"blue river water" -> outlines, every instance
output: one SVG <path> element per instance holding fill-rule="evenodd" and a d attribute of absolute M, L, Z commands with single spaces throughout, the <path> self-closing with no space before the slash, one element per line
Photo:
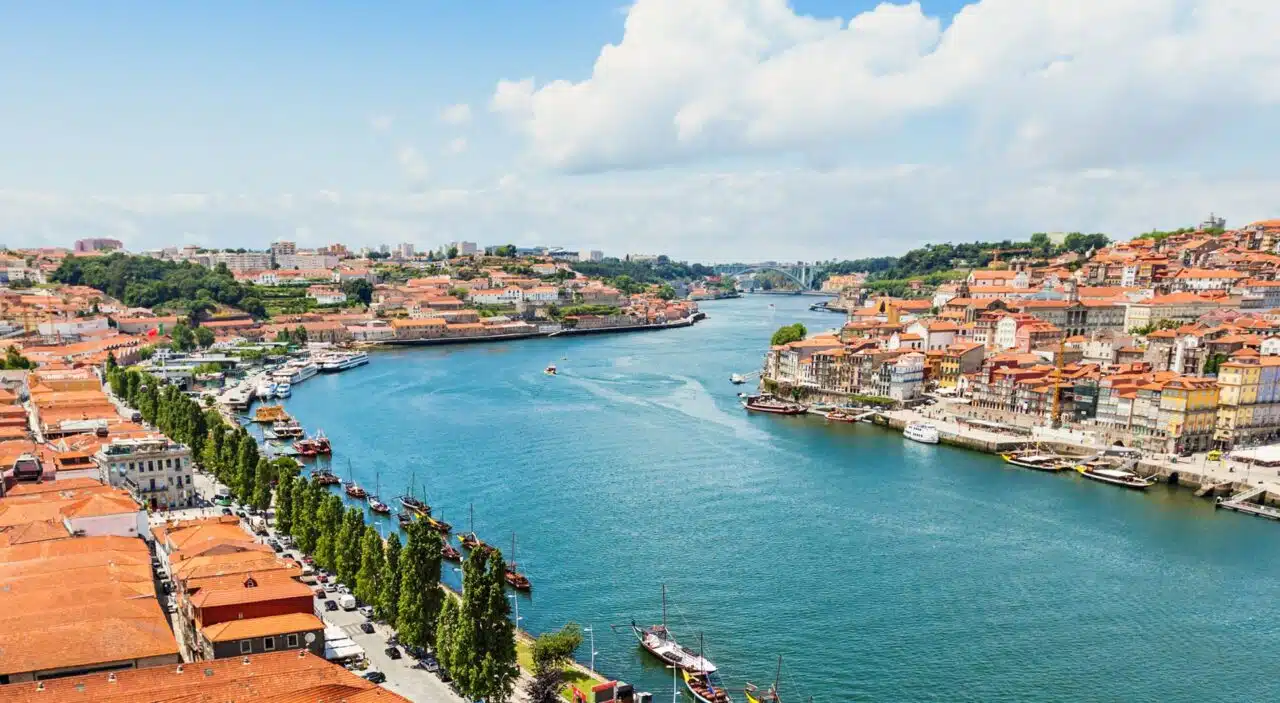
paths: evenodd
<path fill-rule="evenodd" d="M 815 331 L 839 324 L 840 316 L 807 311 L 810 297 L 759 296 L 703 304 L 710 318 L 688 329 L 377 352 L 368 366 L 298 384 L 287 407 L 311 432 L 321 428 L 334 442 L 333 468 L 392 499 L 413 480 L 456 530 L 466 529 L 471 504 L 477 533 L 507 551 L 516 532 L 518 562 L 534 586 L 518 603 L 522 626 L 536 634 L 572 621 L 595 629 L 596 668 L 664 699 L 671 696 L 671 673 L 638 648 L 626 624 L 660 621 L 662 583 L 669 594 L 669 625 L 682 640 L 696 648 L 700 637 L 739 701 L 743 682 L 769 683 L 781 654 L 783 700 L 1166 701 L 1280 700 L 1275 664 L 1280 648 L 1278 526 L 1222 510 L 1181 490 L 1158 486 L 1144 495 L 1079 479 L 1008 468 L 995 457 L 945 447 L 918 445 L 874 426 L 827 425 L 820 419 L 746 415 L 728 376 L 757 369 L 774 328 L 799 320 Z M 561 369 L 555 378 L 542 372 L 549 362 Z M 391 530 L 395 520 L 370 516 Z"/>

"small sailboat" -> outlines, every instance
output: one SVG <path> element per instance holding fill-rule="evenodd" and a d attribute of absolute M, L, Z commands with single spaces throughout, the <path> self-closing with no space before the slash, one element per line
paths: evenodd
<path fill-rule="evenodd" d="M 469 526 L 469 532 L 458 536 L 459 541 L 463 548 L 470 550 L 483 549 L 491 549 L 491 547 L 481 540 L 474 530 L 474 507 L 472 503 L 470 507 Z"/>
<path fill-rule="evenodd" d="M 442 543 L 441 555 L 443 559 L 450 561 L 461 561 L 461 553 L 446 540 L 445 539 Z"/>
<path fill-rule="evenodd" d="M 391 508 L 385 503 L 380 500 L 377 494 L 380 490 L 380 477 L 375 472 L 375 494 L 368 495 L 368 502 L 371 511 L 378 514 L 386 515 L 391 513 Z"/>
<path fill-rule="evenodd" d="M 344 491 L 348 496 L 359 499 L 363 499 L 367 497 L 367 492 L 354 481 L 350 461 L 348 460 L 347 465 L 348 467 L 349 481 L 344 484 Z"/>
<path fill-rule="evenodd" d="M 686 669 L 681 672 L 686 688 L 693 697 L 700 703 L 731 703 L 732 701 L 727 689 L 720 680 L 717 672 L 713 669 L 709 671 L 691 671 Z M 699 636 L 701 650 L 702 635 Z M 700 651 L 699 657 L 703 658 Z"/>
<path fill-rule="evenodd" d="M 429 516 L 431 513 L 431 508 L 422 500 L 416 497 L 415 488 L 416 475 L 411 475 L 410 485 L 406 494 L 398 497 L 398 501 L 404 509 L 414 514 L 421 516 Z"/>
<path fill-rule="evenodd" d="M 699 653 L 679 644 L 667 626 L 667 614 L 665 584 L 662 585 L 662 624 L 641 628 L 633 619 L 631 626 L 638 641 L 644 649 L 665 662 L 684 671 L 699 673 L 716 672 L 716 667 Z"/>
<path fill-rule="evenodd" d="M 531 584 L 528 578 L 518 570 L 516 559 L 516 536 L 513 531 L 512 540 L 512 544 L 511 559 L 507 566 L 505 574 L 505 578 L 508 584 L 517 590 L 523 591 L 527 591 L 531 589 Z"/>
<path fill-rule="evenodd" d="M 771 687 L 766 691 L 761 691 L 753 684 L 749 682 L 745 686 L 744 694 L 748 703 L 781 703 L 778 690 L 780 680 L 781 656 L 778 656 L 777 670 L 775 675 L 775 679 Z"/>

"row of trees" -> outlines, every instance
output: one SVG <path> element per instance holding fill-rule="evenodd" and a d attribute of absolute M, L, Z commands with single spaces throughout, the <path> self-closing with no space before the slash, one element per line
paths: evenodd
<path fill-rule="evenodd" d="M 617 279 L 624 277 L 641 284 L 660 283 L 666 281 L 687 280 L 716 275 L 713 268 L 699 263 L 689 264 L 681 262 L 673 262 L 661 255 L 656 261 L 634 262 L 609 258 L 599 262 L 585 261 L 571 262 L 570 266 L 573 270 L 588 276 L 608 279 L 617 288 Z"/>
<path fill-rule="evenodd" d="M 482 698 L 499 703 L 508 700 L 518 674 L 514 634 L 504 587 L 506 564 L 498 550 L 472 550 L 463 566 L 463 598 L 455 598 L 440 585 L 443 541 L 440 535 L 421 520 L 408 525 L 404 546 L 394 531 L 385 542 L 374 527 L 365 523 L 363 511 L 354 507 L 344 509 L 339 495 L 291 471 L 282 473 L 275 492 L 277 530 L 293 537 L 299 550 L 312 555 L 318 565 L 333 572 L 341 582 L 353 585 L 353 594 L 362 602 L 373 606 L 377 616 L 395 628 L 402 644 L 435 648 L 440 662 L 451 673 L 460 691 L 472 699 Z"/>
<path fill-rule="evenodd" d="M 119 367 L 113 355 L 109 354 L 104 365 L 104 369 L 108 383 L 114 395 L 139 412 L 144 421 L 157 427 L 167 436 L 186 445 L 191 449 L 193 458 L 201 456 L 209 431 L 210 423 L 222 424 L 221 418 L 214 415 L 212 420 L 199 403 L 186 395 L 176 386 L 165 384 L 157 378 L 134 368 Z"/>
<path fill-rule="evenodd" d="M 793 324 L 780 327 L 771 337 L 771 346 L 777 346 L 784 345 L 793 342 L 803 340 L 807 334 L 807 328 L 801 323 L 798 322 Z"/>

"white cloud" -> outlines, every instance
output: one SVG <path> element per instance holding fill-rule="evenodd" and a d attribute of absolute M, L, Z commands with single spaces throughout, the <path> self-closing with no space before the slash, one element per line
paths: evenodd
<path fill-rule="evenodd" d="M 469 105 L 464 103 L 459 103 L 447 107 L 442 110 L 440 114 L 440 120 L 446 124 L 457 125 L 463 125 L 468 123 L 471 118 L 471 109 Z"/>
<path fill-rule="evenodd" d="M 415 146 L 405 145 L 400 148 L 397 153 L 397 160 L 404 174 L 414 186 L 420 186 L 427 178 L 429 174 L 429 169 L 425 159 Z"/>
<path fill-rule="evenodd" d="M 927 16 L 918 4 L 881 4 L 846 21 L 797 15 L 786 0 L 637 0 L 629 9 L 621 42 L 601 48 L 590 77 L 581 81 L 556 80 L 540 85 L 529 79 L 499 82 L 489 103 L 527 137 L 534 158 L 563 170 L 587 171 L 654 166 L 709 155 L 791 151 L 814 153 L 885 138 L 911 118 L 939 116 L 973 125 L 972 146 L 1011 163 L 1033 166 L 1125 165 L 1162 157 L 1207 132 L 1220 131 L 1252 106 L 1280 104 L 1280 44 L 1272 35 L 1280 20 L 1280 3 L 1272 0 L 979 0 L 961 10 L 944 30 L 941 19 Z"/>
<path fill-rule="evenodd" d="M 370 128 L 374 131 L 380 133 L 384 133 L 389 131 L 393 125 L 395 119 L 393 115 L 376 115 L 369 118 Z"/>
<path fill-rule="evenodd" d="M 444 153 L 450 155 L 455 155 L 460 154 L 466 151 L 468 147 L 468 140 L 464 137 L 458 137 L 449 141 L 444 148 Z"/>
<path fill-rule="evenodd" d="M 895 254 L 925 242 L 1023 237 L 1034 231 L 1102 231 L 1123 238 L 1154 227 L 1169 228 L 1199 222 L 1210 210 L 1225 213 L 1232 225 L 1273 216 L 1280 180 L 1208 179 L 1189 173 L 1087 170 L 976 179 L 968 169 L 927 166 L 900 166 L 875 169 L 777 169 L 710 173 L 642 172 L 525 178 L 509 174 L 490 187 L 386 193 L 320 191 L 282 195 L 192 194 L 90 197 L 0 191 L 0 242 L 10 246 L 65 245 L 83 236 L 118 236 L 132 249 L 156 248 L 182 241 L 256 247 L 305 227 L 318 242 L 343 241 L 352 247 L 404 240 L 432 246 L 459 237 L 489 243 L 509 241 L 513 232 L 542 233 L 540 242 L 529 235 L 516 243 L 559 245 L 619 254 L 634 250 L 657 251 L 692 260 L 807 259 Z"/>

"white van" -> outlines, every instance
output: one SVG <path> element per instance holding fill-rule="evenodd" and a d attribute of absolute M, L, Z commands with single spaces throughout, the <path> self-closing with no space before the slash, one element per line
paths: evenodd
<path fill-rule="evenodd" d="M 355 610 L 357 606 L 357 602 L 354 596 L 349 594 L 340 597 L 338 601 L 340 607 L 346 611 L 351 611 Z"/>

